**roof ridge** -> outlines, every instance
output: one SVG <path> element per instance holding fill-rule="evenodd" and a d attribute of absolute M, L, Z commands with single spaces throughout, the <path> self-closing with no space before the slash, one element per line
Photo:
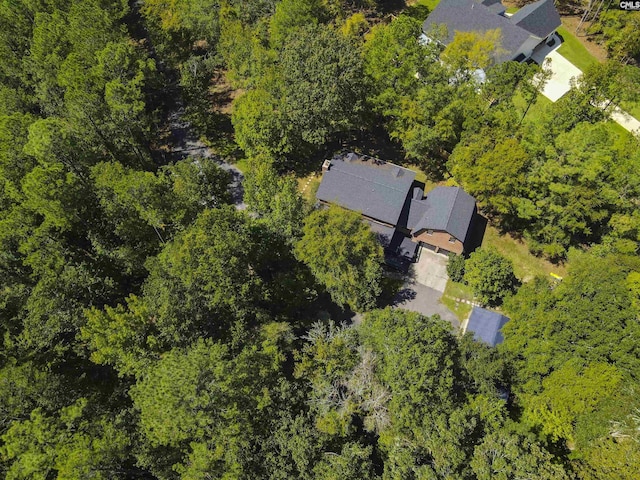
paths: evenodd
<path fill-rule="evenodd" d="M 341 170 L 338 166 L 338 170 L 340 170 L 342 174 L 343 174 L 357 178 L 366 182 L 375 184 L 384 187 L 401 192 L 405 189 L 401 189 L 394 186 L 384 184 L 374 180 L 343 170 Z M 411 170 L 407 169 L 409 172 L 411 172 Z M 391 164 L 389 165 L 393 165 L 395 164 Z M 403 168 L 405 167 L 401 167 L 399 168 Z"/>
<path fill-rule="evenodd" d="M 350 153 L 334 156 L 331 161 L 335 160 L 340 161 L 344 163 L 355 164 L 359 162 L 362 163 L 366 163 L 372 161 L 380 162 L 385 165 L 401 168 L 409 172 L 414 172 L 408 168 L 379 158 L 364 154 L 359 154 L 355 152 L 348 152 Z M 358 157 L 355 161 L 355 163 L 351 163 L 351 161 L 345 161 L 344 158 L 351 153 Z"/>
<path fill-rule="evenodd" d="M 448 212 L 447 220 L 447 224 L 446 224 L 448 232 L 450 229 L 450 223 L 452 218 L 452 214 L 455 208 L 456 203 L 458 199 L 458 197 L 462 189 L 461 188 L 456 186 L 448 187 L 456 189 L 456 192 L 453 201 Z M 460 239 L 458 240 L 464 241 L 464 239 Z"/>

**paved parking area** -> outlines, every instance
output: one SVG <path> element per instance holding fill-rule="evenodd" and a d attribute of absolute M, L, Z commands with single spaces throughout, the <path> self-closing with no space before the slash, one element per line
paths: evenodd
<path fill-rule="evenodd" d="M 441 292 L 411 280 L 407 280 L 400 291 L 396 296 L 393 303 L 394 307 L 417 312 L 426 316 L 439 315 L 442 319 L 451 323 L 453 328 L 456 330 L 460 327 L 459 319 L 444 305 L 440 301 L 442 294 Z"/>
<path fill-rule="evenodd" d="M 408 273 L 397 277 L 403 279 L 403 286 L 392 301 L 392 306 L 420 313 L 426 316 L 438 315 L 444 320 L 450 322 L 454 330 L 458 329 L 460 324 L 456 315 L 447 308 L 440 300 L 445 289 L 448 278 L 446 268 L 448 257 L 438 254 L 426 248 L 422 248 L 418 262 L 412 265 Z"/>
<path fill-rule="evenodd" d="M 571 89 L 571 78 L 578 78 L 582 73 L 579 69 L 561 55 L 556 51 L 551 51 L 545 55 L 547 56 L 535 54 L 532 57 L 537 63 L 542 64 L 544 62 L 545 68 L 551 69 L 551 76 L 541 93 L 554 103 Z"/>
<path fill-rule="evenodd" d="M 412 265 L 409 273 L 417 283 L 435 290 L 441 293 L 445 290 L 448 279 L 446 268 L 448 260 L 446 256 L 434 252 L 428 249 L 423 247 L 420 254 L 419 261 Z"/>

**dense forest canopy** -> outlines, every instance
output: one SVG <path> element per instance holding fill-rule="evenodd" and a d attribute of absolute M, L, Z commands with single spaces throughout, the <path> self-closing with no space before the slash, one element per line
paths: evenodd
<path fill-rule="evenodd" d="M 638 51 L 619 37 L 636 31 L 630 21 L 608 12 L 598 23 L 611 54 L 609 62 L 590 70 L 560 101 L 532 114 L 544 75 L 536 65 L 493 62 L 499 35 L 458 35 L 448 48 L 416 41 L 427 9 L 386 0 L 1 0 L 0 15 L 0 471 L 7 480 L 28 479 L 469 479 L 636 479 L 640 470 L 639 403 L 636 393 L 640 385 L 640 146 L 637 138 L 612 128 L 598 103 L 629 100 L 638 95 L 638 68 L 626 61 Z M 562 283 L 541 277 L 522 283 L 507 260 L 488 248 L 451 267 L 450 275 L 470 283 L 483 303 L 501 306 L 510 317 L 504 344 L 495 350 L 453 331 L 448 321 L 381 306 L 396 283 L 384 275 L 382 248 L 357 214 L 336 208 L 318 209 L 300 193 L 297 176 L 320 169 L 321 159 L 348 148 L 419 167 L 432 180 L 461 185 L 474 196 L 493 225 L 524 238 L 535 253 L 569 265 Z M 238 173 L 230 163 L 244 165 L 244 202 L 238 198 Z M 472 71 L 484 67 L 488 80 L 480 85 Z M 231 92 L 223 102 L 221 84 Z"/>

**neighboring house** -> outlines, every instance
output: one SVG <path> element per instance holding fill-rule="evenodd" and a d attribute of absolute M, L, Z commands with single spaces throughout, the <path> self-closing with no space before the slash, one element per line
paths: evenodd
<path fill-rule="evenodd" d="M 505 15 L 505 8 L 499 0 L 442 0 L 424 22 L 422 27 L 424 39 L 428 39 L 431 33 L 436 25 L 447 25 L 447 37 L 438 40 L 447 45 L 453 41 L 455 32 L 475 32 L 484 33 L 490 30 L 501 29 L 501 43 L 495 62 L 500 63 L 511 60 L 524 61 L 530 58 L 536 48 L 541 44 L 553 42 L 552 36 L 561 24 L 561 20 L 552 0 L 541 0 L 527 5 L 511 16 Z"/>
<path fill-rule="evenodd" d="M 504 338 L 501 331 L 502 327 L 509 321 L 509 318 L 496 312 L 491 311 L 480 307 L 474 307 L 463 332 L 473 332 L 475 340 L 483 342 L 493 347 L 503 342 Z"/>
<path fill-rule="evenodd" d="M 360 212 L 369 224 L 388 254 L 406 261 L 414 261 L 420 245 L 442 253 L 468 253 L 471 248 L 472 231 L 477 214 L 475 199 L 458 187 L 436 187 L 424 197 L 424 184 L 415 181 L 415 171 L 370 157 L 347 152 L 323 163 L 323 177 L 316 195 L 320 202 L 339 205 L 347 209 Z"/>

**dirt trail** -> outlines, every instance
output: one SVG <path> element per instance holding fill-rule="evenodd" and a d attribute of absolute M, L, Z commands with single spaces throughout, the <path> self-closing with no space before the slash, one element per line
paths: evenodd
<path fill-rule="evenodd" d="M 233 203 L 237 209 L 242 210 L 246 209 L 246 205 L 243 200 L 243 196 L 244 192 L 242 184 L 244 177 L 243 173 L 234 165 L 226 162 L 219 156 L 212 152 L 212 150 L 197 137 L 188 121 L 184 119 L 185 109 L 180 98 L 176 103 L 176 108 L 170 113 L 168 125 L 171 135 L 168 143 L 169 149 L 168 153 L 173 161 L 180 160 L 190 156 L 213 159 L 224 170 L 228 171 L 232 176 L 232 181 L 230 185 L 230 190 Z"/>

